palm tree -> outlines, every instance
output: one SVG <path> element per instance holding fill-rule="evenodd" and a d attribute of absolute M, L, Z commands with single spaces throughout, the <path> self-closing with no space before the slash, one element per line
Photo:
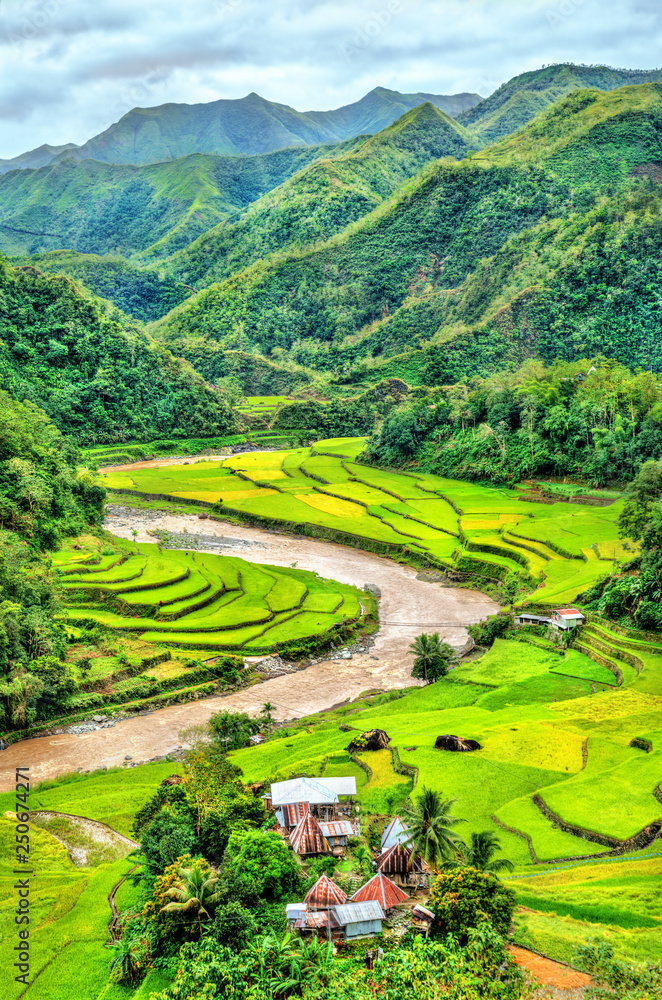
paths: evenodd
<path fill-rule="evenodd" d="M 273 704 L 268 701 L 263 704 L 261 712 L 267 724 L 270 724 L 272 720 L 272 713 L 275 708 Z"/>
<path fill-rule="evenodd" d="M 471 843 L 464 848 L 463 852 L 467 866 L 473 867 L 486 872 L 494 873 L 504 870 L 512 871 L 515 865 L 509 860 L 504 858 L 494 859 L 494 855 L 501 849 L 499 837 L 492 831 L 488 830 L 471 834 Z"/>
<path fill-rule="evenodd" d="M 453 832 L 453 828 L 465 820 L 451 816 L 451 809 L 456 800 L 452 799 L 443 800 L 438 792 L 424 787 L 414 806 L 410 809 L 404 810 L 402 814 L 408 839 L 405 843 L 413 847 L 413 851 L 433 867 L 439 867 L 446 862 L 454 862 L 459 849 L 463 846 L 462 840 Z"/>
<path fill-rule="evenodd" d="M 198 866 L 189 868 L 182 868 L 177 871 L 181 880 L 164 894 L 174 901 L 163 907 L 162 912 L 168 913 L 197 916 L 200 934 L 202 938 L 202 916 L 209 920 L 211 916 L 209 911 L 214 909 L 220 898 L 220 893 L 217 888 L 218 876 L 212 871 L 202 871 Z"/>
<path fill-rule="evenodd" d="M 439 678 L 445 676 L 448 671 L 450 662 L 455 657 L 455 652 L 452 647 L 445 642 L 441 643 L 438 632 L 431 635 L 422 634 L 416 638 L 408 649 L 415 656 L 412 672 L 412 677 L 423 678 L 427 684 L 435 681 Z"/>
<path fill-rule="evenodd" d="M 134 983 L 139 976 L 140 964 L 140 955 L 136 942 L 123 939 L 113 945 L 114 954 L 110 970 L 114 980 L 123 983 Z"/>

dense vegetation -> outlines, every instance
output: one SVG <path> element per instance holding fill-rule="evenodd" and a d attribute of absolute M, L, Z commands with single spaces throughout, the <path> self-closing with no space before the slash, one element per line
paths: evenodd
<path fill-rule="evenodd" d="M 183 247 L 223 219 L 252 202 L 315 159 L 344 151 L 344 145 L 284 149 L 263 156 L 235 157 L 196 154 L 143 167 L 103 163 L 90 159 L 81 161 L 65 160 L 36 170 L 12 172 L 0 177 L 0 248 L 4 253 L 30 254 L 65 248 L 85 253 L 134 255 L 143 253 L 147 259 L 162 257 Z"/>
<path fill-rule="evenodd" d="M 374 462 L 399 466 L 414 460 L 429 471 L 464 479 L 515 483 L 538 476 L 568 477 L 595 486 L 630 481 L 645 460 L 662 456 L 662 380 L 651 372 L 631 371 L 617 362 L 600 359 L 567 363 L 558 361 L 548 367 L 532 360 L 516 371 L 499 373 L 421 395 L 411 394 L 391 412 L 368 446 L 367 453 Z"/>
<path fill-rule="evenodd" d="M 205 341 L 205 351 L 256 348 L 275 359 L 275 349 L 291 360 L 348 381 L 375 381 L 384 374 L 399 376 L 414 384 L 444 384 L 520 363 L 528 356 L 575 358 L 600 353 L 618 356 L 623 363 L 659 365 L 656 337 L 659 280 L 653 252 L 657 238 L 658 198 L 648 165 L 659 158 L 660 88 L 655 83 L 609 92 L 575 91 L 516 136 L 456 164 L 442 161 L 403 187 L 372 214 L 319 247 L 258 263 L 194 296 L 153 329 L 156 335 L 189 357 Z"/>
<path fill-rule="evenodd" d="M 237 421 L 226 401 L 186 364 L 153 342 L 138 328 L 132 328 L 120 315 L 93 298 L 85 296 L 68 278 L 44 276 L 32 268 L 12 269 L 0 259 L 0 386 L 15 398 L 29 400 L 43 408 L 62 432 L 73 435 L 79 442 L 118 441 L 134 436 L 144 440 L 164 435 L 182 437 L 203 433 L 210 435 L 233 431 Z"/>
<path fill-rule="evenodd" d="M 602 65 L 591 66 L 563 63 L 550 65 L 542 69 L 528 72 L 517 76 L 502 85 L 488 98 L 458 115 L 458 120 L 483 142 L 490 143 L 514 132 L 527 124 L 533 118 L 574 89 L 594 88 L 608 91 L 629 85 L 662 81 L 662 70 L 645 71 L 616 69 Z M 552 18 L 565 16 L 550 10 L 546 15 Z"/>
<path fill-rule="evenodd" d="M 109 254 L 102 256 L 95 254 L 84 254 L 65 250 L 12 259 L 13 266 L 32 266 L 45 273 L 68 276 L 92 291 L 95 295 L 110 301 L 124 313 L 138 320 L 149 322 L 162 316 L 189 297 L 194 290 L 167 276 L 162 278 L 154 271 L 134 265 L 119 255 Z"/>
<path fill-rule="evenodd" d="M 239 216 L 203 235 L 191 246 L 173 256 L 167 263 L 171 272 L 180 279 L 200 287 L 225 278 L 273 252 L 305 247 L 327 239 L 372 211 L 404 181 L 413 176 L 428 163 L 443 157 L 462 158 L 473 142 L 468 132 L 431 104 L 426 103 L 402 116 L 397 122 L 349 151 L 332 159 L 320 159 L 262 198 Z"/>
<path fill-rule="evenodd" d="M 4 392 L 0 392 L 0 726 L 25 722 L 27 702 L 33 704 L 32 716 L 51 698 L 71 692 L 67 670 L 54 657 L 63 653 L 66 647 L 65 629 L 54 618 L 59 609 L 59 593 L 48 561 L 41 558 L 41 551 L 55 549 L 63 537 L 77 533 L 100 520 L 105 493 L 88 476 L 77 471 L 77 453 L 71 442 L 62 436 L 44 412 L 32 404 L 15 402 Z"/>

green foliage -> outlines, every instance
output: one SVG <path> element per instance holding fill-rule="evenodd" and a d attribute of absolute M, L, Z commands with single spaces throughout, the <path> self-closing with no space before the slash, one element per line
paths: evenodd
<path fill-rule="evenodd" d="M 278 901 L 296 891 L 300 880 L 299 865 L 296 857 L 277 834 L 253 830 L 231 834 L 224 860 L 224 872 L 227 877 L 240 876 L 250 879 L 256 883 L 260 894 L 268 900 Z"/>
<path fill-rule="evenodd" d="M 467 630 L 469 635 L 477 645 L 488 647 L 492 646 L 496 639 L 505 639 L 512 630 L 512 623 L 509 617 L 505 616 L 492 616 L 481 622 L 468 626 Z"/>
<path fill-rule="evenodd" d="M 625 1000 L 656 1000 L 662 996 L 662 964 L 658 962 L 644 964 L 615 959 L 612 945 L 603 942 L 597 945 L 591 944 L 581 945 L 576 949 L 575 960 L 592 976 L 593 984 L 587 994 L 590 1000 L 607 1000 L 615 995 Z"/>
<path fill-rule="evenodd" d="M 456 799 L 443 800 L 441 794 L 435 790 L 423 787 L 413 806 L 402 809 L 402 817 L 408 836 L 407 843 L 411 844 L 415 853 L 419 855 L 434 869 L 446 861 L 453 861 L 462 845 L 462 841 L 454 831 L 455 826 L 465 821 L 450 814 Z"/>
<path fill-rule="evenodd" d="M 257 925 L 251 911 L 236 901 L 230 901 L 218 907 L 215 914 L 211 932 L 220 945 L 228 948 L 235 952 L 241 952 L 256 932 Z"/>
<path fill-rule="evenodd" d="M 455 652 L 449 644 L 440 641 L 438 632 L 431 635 L 423 634 L 417 637 L 408 649 L 414 654 L 414 661 L 411 676 L 420 679 L 424 679 L 426 683 L 433 683 L 437 680 L 444 677 L 448 672 L 450 663 L 455 657 Z"/>
<path fill-rule="evenodd" d="M 511 871 L 515 868 L 512 862 L 504 858 L 495 858 L 494 856 L 500 849 L 500 839 L 491 829 L 479 832 L 472 832 L 470 843 L 461 849 L 467 866 L 478 870 L 493 873 L 501 871 Z"/>
<path fill-rule="evenodd" d="M 260 722 L 244 713 L 235 713 L 225 710 L 210 716 L 209 726 L 214 738 L 225 753 L 248 745 L 250 736 L 258 732 L 260 727 Z"/>
<path fill-rule="evenodd" d="M 438 873 L 434 880 L 429 897 L 429 905 L 435 914 L 433 933 L 437 935 L 454 934 L 462 941 L 467 942 L 469 928 L 476 928 L 485 923 L 490 924 L 500 935 L 507 936 L 516 903 L 516 896 L 512 889 L 503 885 L 493 874 L 470 867 L 461 867 Z"/>
<path fill-rule="evenodd" d="M 43 408 L 61 432 L 73 435 L 79 442 L 120 441 L 133 436 L 146 440 L 166 434 L 176 437 L 223 434 L 235 430 L 235 418 L 225 401 L 184 363 L 156 345 L 140 330 L 123 327 L 120 315 L 109 312 L 105 304 L 84 294 L 67 278 L 45 276 L 31 269 L 11 269 L 0 259 L 1 322 L 4 330 L 0 351 L 0 387 L 12 395 L 28 399 Z M 26 503 L 33 482 L 26 479 Z M 34 497 L 33 504 L 46 502 L 41 494 Z M 21 474 L 28 477 L 28 470 L 21 468 Z M 28 423 L 34 428 L 34 417 Z"/>

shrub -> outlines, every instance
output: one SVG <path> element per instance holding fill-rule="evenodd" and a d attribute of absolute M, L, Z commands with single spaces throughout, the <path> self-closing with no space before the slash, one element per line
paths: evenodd
<path fill-rule="evenodd" d="M 256 931 L 257 925 L 254 918 L 249 910 L 236 901 L 231 901 L 217 909 L 211 932 L 218 942 L 236 952 L 241 951 Z"/>
<path fill-rule="evenodd" d="M 515 893 L 492 874 L 469 867 L 464 867 L 440 872 L 434 881 L 428 904 L 435 914 L 433 933 L 437 935 L 455 934 L 461 942 L 466 942 L 468 930 L 487 923 L 492 925 L 497 932 L 505 936 L 508 932 L 516 903 Z"/>

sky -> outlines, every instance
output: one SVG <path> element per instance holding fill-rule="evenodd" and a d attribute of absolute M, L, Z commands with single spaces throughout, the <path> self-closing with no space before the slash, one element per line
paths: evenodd
<path fill-rule="evenodd" d="M 0 157 L 7 158 L 43 144 L 82 143 L 105 129 L 134 107 L 150 107 L 169 102 L 196 103 L 243 96 L 252 92 L 303 111 L 332 109 L 357 100 L 377 85 L 405 92 L 449 94 L 467 91 L 486 96 L 512 76 L 553 62 L 604 63 L 617 67 L 651 69 L 662 63 L 662 4 L 657 0 L 284 0 L 26 0 L 0 0 Z"/>

